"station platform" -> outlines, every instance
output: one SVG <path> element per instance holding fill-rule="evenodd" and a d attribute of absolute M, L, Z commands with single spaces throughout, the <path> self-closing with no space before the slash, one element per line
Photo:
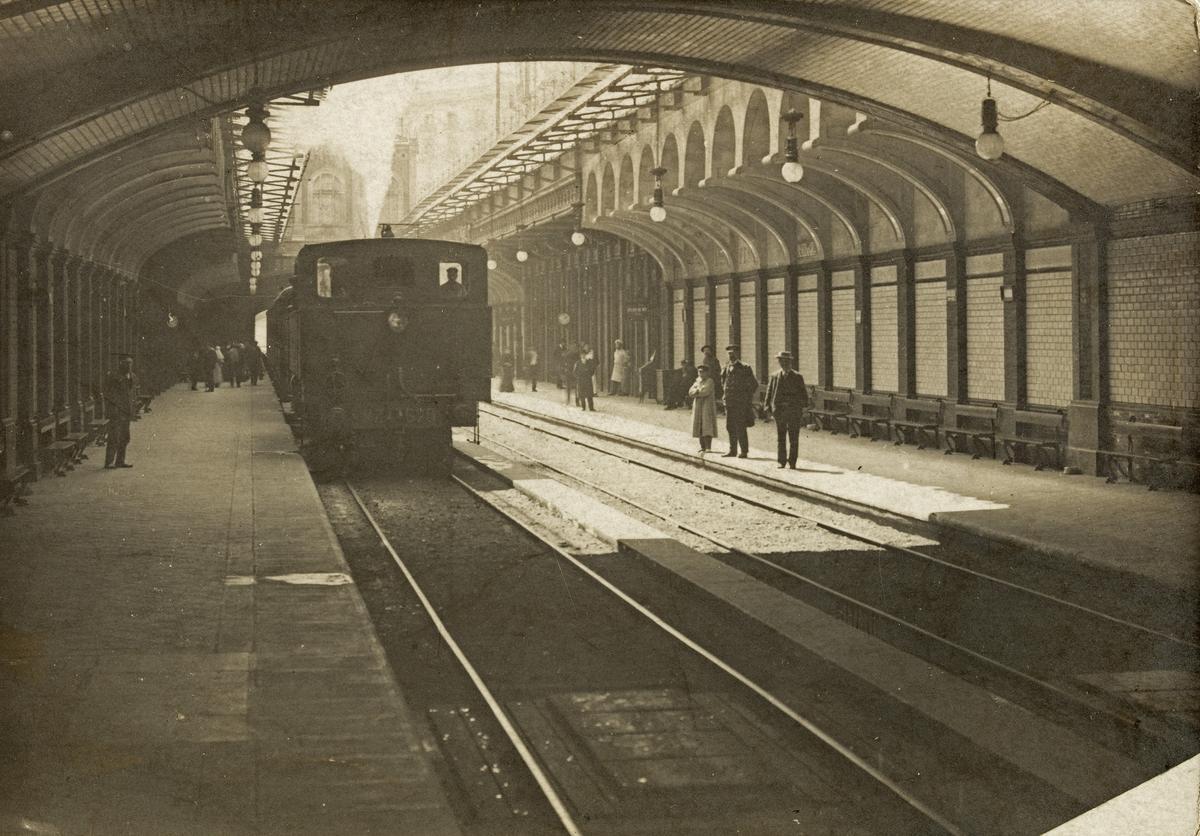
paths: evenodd
<path fill-rule="evenodd" d="M 128 457 L 133 469 L 105 470 L 100 447 L 67 478 L 41 480 L 26 507 L 0 521 L 0 730 L 6 756 L 0 762 L 0 832 L 75 833 L 458 833 L 427 751 L 434 749 L 410 718 L 306 468 L 297 453 L 270 386 L 192 392 L 182 385 L 155 398 L 152 412 L 133 425 Z"/>
<path fill-rule="evenodd" d="M 1027 550 L 1059 565 L 1090 567 L 1109 577 L 1126 578 L 1143 589 L 1160 590 L 1190 600 L 1199 592 L 1200 496 L 1178 491 L 1149 491 L 1139 484 L 1108 484 L 1096 477 L 1035 470 L 1029 466 L 926 450 L 805 429 L 800 433 L 800 459 L 796 471 L 777 469 L 775 425 L 758 421 L 750 430 L 750 458 L 720 458 L 728 448 L 722 417 L 717 418 L 722 434 L 706 458 L 839 501 Z M 698 446 L 691 437 L 691 409 L 667 410 L 650 400 L 639 403 L 637 397 L 596 395 L 594 413 L 566 404 L 566 392 L 544 382 L 536 393 L 519 380 L 516 393 L 493 392 L 494 400 L 694 455 Z"/>

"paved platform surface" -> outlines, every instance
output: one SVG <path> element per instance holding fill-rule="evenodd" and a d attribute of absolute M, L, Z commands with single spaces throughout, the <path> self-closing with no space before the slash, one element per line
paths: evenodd
<path fill-rule="evenodd" d="M 133 425 L 129 470 L 104 470 L 102 448 L 67 478 L 39 482 L 28 506 L 0 525 L 0 832 L 89 833 L 458 833 L 422 740 L 394 681 L 313 486 L 268 385 L 207 393 L 179 387 L 155 399 L 152 413 Z"/>
<path fill-rule="evenodd" d="M 751 458 L 718 461 L 893 514 L 934 522 L 992 539 L 1023 545 L 1046 554 L 1152 580 L 1164 586 L 1193 593 L 1200 591 L 1200 496 L 1176 491 L 1148 491 L 1143 485 L 1107 484 L 1098 477 L 1034 471 L 1032 467 L 955 455 L 805 429 L 801 431 L 799 470 L 776 469 L 774 424 L 760 422 L 750 429 Z M 684 451 L 693 452 L 690 409 L 666 410 L 660 405 L 630 397 L 597 396 L 595 413 L 564 405 L 566 392 L 544 384 L 535 394 L 524 390 L 519 380 L 517 393 L 492 394 L 499 401 L 566 417 L 615 432 L 636 433 L 637 437 Z M 724 435 L 713 444 L 717 458 L 729 448 Z"/>

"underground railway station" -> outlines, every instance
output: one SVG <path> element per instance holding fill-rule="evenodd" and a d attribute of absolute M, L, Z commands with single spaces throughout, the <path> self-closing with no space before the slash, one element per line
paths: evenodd
<path fill-rule="evenodd" d="M 869 0 L 621 1 L 0 0 L 0 833 L 61 834 L 1196 834 L 1200 821 L 1200 6 L 1190 0 Z"/>

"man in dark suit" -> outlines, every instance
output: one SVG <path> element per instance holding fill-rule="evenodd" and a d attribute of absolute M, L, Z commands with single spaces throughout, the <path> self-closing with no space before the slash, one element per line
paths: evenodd
<path fill-rule="evenodd" d="M 118 367 L 107 375 L 104 385 L 103 396 L 105 407 L 105 416 L 108 421 L 107 443 L 104 468 L 108 469 L 119 468 L 129 468 L 134 465 L 125 462 L 126 448 L 130 440 L 130 424 L 134 414 L 134 400 L 136 388 L 136 378 L 132 371 L 133 356 L 126 354 L 119 354 Z"/>
<path fill-rule="evenodd" d="M 795 470 L 798 453 L 798 436 L 804 412 L 809 402 L 807 389 L 802 375 L 791 368 L 792 354 L 786 350 L 777 354 L 779 370 L 770 377 L 765 398 L 765 409 L 775 420 L 777 432 L 777 458 L 779 468 L 789 467 Z"/>
<path fill-rule="evenodd" d="M 758 382 L 751 367 L 740 361 L 740 346 L 730 344 L 727 349 L 729 361 L 722 373 L 722 384 L 726 414 L 726 425 L 730 440 L 730 449 L 724 457 L 740 456 L 745 459 L 748 455 L 748 428 L 754 424 L 753 398 L 757 392 Z"/>

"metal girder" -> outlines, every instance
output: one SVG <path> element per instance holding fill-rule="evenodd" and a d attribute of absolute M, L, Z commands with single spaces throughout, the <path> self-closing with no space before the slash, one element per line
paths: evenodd
<path fill-rule="evenodd" d="M 654 107 L 660 92 L 683 86 L 689 75 L 678 70 L 605 64 L 590 72 L 518 130 L 500 140 L 461 172 L 417 203 L 403 220 L 418 236 L 433 225 L 458 215 L 471 205 L 515 182 L 530 171 L 558 158 L 578 144 L 612 130 L 617 122 L 647 106 Z"/>

